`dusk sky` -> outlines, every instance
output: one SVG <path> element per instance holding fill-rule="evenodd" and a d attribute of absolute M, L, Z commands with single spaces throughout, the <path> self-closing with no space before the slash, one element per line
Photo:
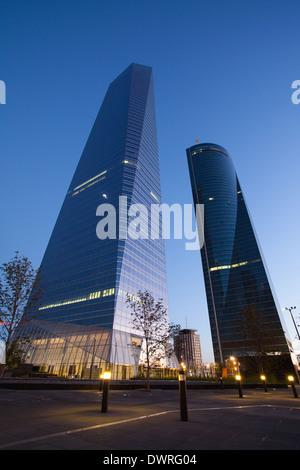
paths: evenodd
<path fill-rule="evenodd" d="M 153 71 L 163 203 L 193 204 L 185 149 L 196 141 L 216 143 L 226 148 L 233 160 L 244 195 L 281 308 L 297 306 L 295 317 L 300 313 L 299 195 L 300 161 L 300 105 L 292 102 L 292 83 L 300 78 L 299 55 L 300 33 L 300 0 L 124 0 L 0 0 L 0 79 L 6 83 L 6 104 L 0 104 L 1 208 L 0 264 L 9 260 L 17 250 L 31 260 L 35 268 L 39 266 L 70 182 L 109 84 L 133 62 L 151 66 Z M 185 240 L 166 240 L 166 248 L 170 321 L 195 329 L 199 333 L 204 361 L 213 361 L 209 322 L 200 255 L 199 251 L 185 251 Z M 295 331 L 288 312 L 283 314 L 291 340 L 295 340 Z"/>

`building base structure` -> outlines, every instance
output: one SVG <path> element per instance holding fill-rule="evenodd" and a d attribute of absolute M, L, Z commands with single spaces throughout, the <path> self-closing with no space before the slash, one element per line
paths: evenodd
<path fill-rule="evenodd" d="M 83 328 L 77 325 L 49 322 L 41 320 L 34 320 L 22 330 L 23 338 L 30 337 L 30 343 L 23 342 L 23 352 L 24 362 L 33 365 L 36 371 L 62 377 L 72 377 L 97 380 L 107 369 L 112 373 L 112 379 L 123 380 L 141 376 L 144 368 L 143 353 L 143 337 L 130 333 L 102 328 Z M 174 356 L 163 361 L 152 370 L 151 376 L 172 376 L 179 367 L 176 357 Z"/>

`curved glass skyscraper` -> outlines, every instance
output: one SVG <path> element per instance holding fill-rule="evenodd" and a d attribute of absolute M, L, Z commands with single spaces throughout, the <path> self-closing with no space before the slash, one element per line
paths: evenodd
<path fill-rule="evenodd" d="M 230 356 L 242 356 L 254 354 L 253 347 L 254 338 L 245 340 L 241 331 L 240 322 L 245 312 L 253 308 L 260 322 L 265 325 L 267 349 L 272 354 L 289 353 L 289 347 L 281 323 L 275 298 L 249 214 L 233 163 L 227 151 L 221 146 L 210 143 L 196 144 L 187 150 L 187 154 L 194 204 L 204 204 L 204 242 L 201 253 L 215 360 L 222 363 Z"/>

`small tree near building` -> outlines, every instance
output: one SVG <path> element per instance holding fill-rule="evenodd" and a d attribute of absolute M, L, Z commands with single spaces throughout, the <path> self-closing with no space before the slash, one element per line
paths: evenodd
<path fill-rule="evenodd" d="M 128 308 L 130 308 L 131 318 L 131 323 L 137 334 L 143 337 L 145 346 L 144 350 L 146 370 L 146 382 L 147 390 L 150 390 L 150 372 L 151 368 L 158 365 L 162 359 L 164 360 L 173 354 L 173 350 L 171 342 L 172 332 L 172 328 L 170 328 L 167 310 L 164 306 L 161 299 L 156 301 L 149 291 L 142 292 L 140 290 L 136 296 L 127 295 Z"/>
<path fill-rule="evenodd" d="M 20 352 L 16 332 L 21 322 L 27 322 L 33 319 L 36 315 L 35 308 L 42 295 L 40 283 L 41 279 L 40 270 L 35 270 L 27 257 L 21 256 L 16 252 L 14 257 L 8 262 L 0 266 L 0 321 L 1 325 L 0 332 L 0 339 L 5 343 L 6 355 L 6 364 L 11 362 L 16 363 L 16 350 L 20 358 Z M 30 296 L 33 286 L 35 286 L 34 292 Z"/>

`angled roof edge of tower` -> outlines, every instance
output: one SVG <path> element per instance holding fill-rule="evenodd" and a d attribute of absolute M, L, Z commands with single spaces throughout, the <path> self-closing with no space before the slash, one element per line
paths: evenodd
<path fill-rule="evenodd" d="M 121 76 L 131 69 L 135 68 L 133 67 L 138 67 L 146 69 L 148 69 L 150 74 L 152 73 L 152 67 L 147 65 L 141 64 L 134 62 L 133 62 L 123 70 L 111 83 L 111 84 L 118 80 Z"/>
<path fill-rule="evenodd" d="M 213 149 L 219 150 L 225 153 L 229 156 L 229 153 L 226 148 L 218 144 L 210 142 L 196 142 L 195 144 L 191 146 L 186 149 L 187 150 L 200 147 L 207 147 Z"/>

